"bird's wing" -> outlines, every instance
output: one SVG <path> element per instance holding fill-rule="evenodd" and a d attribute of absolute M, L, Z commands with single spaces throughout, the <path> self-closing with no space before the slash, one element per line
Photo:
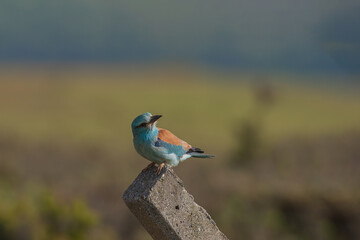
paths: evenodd
<path fill-rule="evenodd" d="M 175 153 L 176 155 L 180 157 L 183 155 L 192 148 L 191 145 L 175 136 L 174 134 L 167 130 L 166 129 L 158 128 L 159 132 L 158 137 L 158 141 L 156 141 L 155 146 L 159 147 L 163 147 L 167 149 L 169 154 L 170 153 Z"/>
<path fill-rule="evenodd" d="M 166 150 L 168 154 L 173 153 L 177 155 L 180 159 L 182 161 L 190 157 L 205 158 L 210 158 L 215 156 L 213 155 L 205 154 L 200 148 L 192 147 L 191 145 L 184 141 L 178 138 L 168 130 L 160 128 L 158 128 L 159 132 L 158 136 L 158 140 L 154 143 L 156 147 L 161 147 L 162 149 L 166 149 Z"/>

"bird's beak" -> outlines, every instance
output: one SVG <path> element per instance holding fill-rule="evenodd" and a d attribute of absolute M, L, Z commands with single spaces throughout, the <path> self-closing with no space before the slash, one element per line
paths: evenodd
<path fill-rule="evenodd" d="M 150 122 L 148 123 L 155 123 L 158 119 L 162 117 L 162 115 L 154 115 L 150 118 Z"/>

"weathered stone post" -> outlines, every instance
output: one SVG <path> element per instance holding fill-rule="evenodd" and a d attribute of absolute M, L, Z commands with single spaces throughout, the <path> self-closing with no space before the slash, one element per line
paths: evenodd
<path fill-rule="evenodd" d="M 126 204 L 132 212 L 138 219 L 154 240 L 191 240 L 195 239 L 206 240 L 223 240 L 228 239 L 218 228 L 207 212 L 200 206 L 194 202 L 194 198 L 187 192 L 180 178 L 176 176 L 172 169 L 164 168 L 159 176 L 155 174 L 156 166 L 141 173 L 128 188 L 124 193 L 123 198 Z"/>

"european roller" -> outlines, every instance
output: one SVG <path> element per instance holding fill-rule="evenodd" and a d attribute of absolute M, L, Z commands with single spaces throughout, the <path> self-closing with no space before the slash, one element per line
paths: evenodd
<path fill-rule="evenodd" d="M 164 166 L 168 165 L 172 167 L 176 166 L 181 162 L 191 157 L 200 158 L 210 158 L 215 156 L 206 154 L 200 149 L 192 146 L 186 142 L 180 139 L 168 130 L 156 127 L 158 119 L 163 115 L 152 115 L 151 113 L 147 112 L 136 117 L 131 124 L 133 135 L 133 141 L 136 151 L 142 156 L 152 162 L 142 171 L 145 171 L 158 163 L 158 167 L 155 173 L 159 174 Z"/>

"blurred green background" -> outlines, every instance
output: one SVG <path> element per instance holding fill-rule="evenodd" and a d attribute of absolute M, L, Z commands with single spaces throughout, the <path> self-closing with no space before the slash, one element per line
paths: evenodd
<path fill-rule="evenodd" d="M 136 153 L 132 145 L 131 121 L 138 115 L 147 112 L 164 115 L 158 125 L 170 130 L 182 139 L 215 155 L 215 159 L 189 159 L 174 169 L 197 202 L 207 210 L 224 233 L 231 239 L 346 239 L 360 239 L 360 30 L 360 4 L 355 1 L 344 2 L 319 0 L 313 1 L 186 1 L 176 2 L 154 1 L 86 1 L 2 0 L 0 7 L 0 240 L 18 240 L 127 239 L 132 240 L 151 239 L 122 201 L 122 194 L 148 162 Z"/>

